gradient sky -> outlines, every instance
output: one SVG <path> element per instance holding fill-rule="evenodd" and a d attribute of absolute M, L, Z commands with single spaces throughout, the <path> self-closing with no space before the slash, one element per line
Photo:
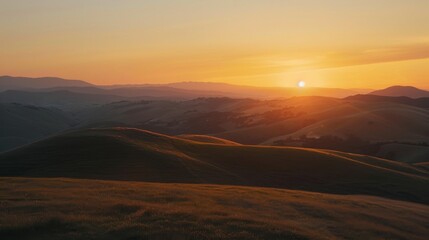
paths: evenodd
<path fill-rule="evenodd" d="M 33 77 L 52 76 L 84 80 L 98 84 L 161 83 L 183 81 L 215 81 L 246 85 L 269 86 L 295 86 L 300 79 L 305 80 L 309 86 L 348 88 L 379 88 L 391 85 L 413 85 L 429 90 L 429 0 L 365 0 L 355 1 L 333 0 L 214 0 L 210 1 L 192 0 L 140 0 L 37 0 L 0 0 L 0 75 L 27 76 Z"/>

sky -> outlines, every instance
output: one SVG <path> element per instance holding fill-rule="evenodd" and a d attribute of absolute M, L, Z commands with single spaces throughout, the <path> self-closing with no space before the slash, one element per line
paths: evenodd
<path fill-rule="evenodd" d="M 84 80 L 96 84 L 133 84 L 178 82 L 185 81 L 224 82 L 243 85 L 292 87 L 303 79 L 307 86 L 343 88 L 380 88 L 392 85 L 412 85 L 429 90 L 429 0 L 365 0 L 355 1 L 333 0 L 209 0 L 205 1 L 197 0 L 61 0 L 0 0 L 0 75 L 37 77 L 50 76 Z"/>

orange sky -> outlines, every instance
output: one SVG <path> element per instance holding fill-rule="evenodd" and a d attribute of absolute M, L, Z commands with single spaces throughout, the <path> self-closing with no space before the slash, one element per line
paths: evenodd
<path fill-rule="evenodd" d="M 5 0 L 0 2 L 0 39 L 2 47 L 0 51 L 0 75 L 29 76 L 55 76 L 74 79 L 80 79 L 99 84 L 160 83 L 183 81 L 215 81 L 246 85 L 271 86 L 294 86 L 301 78 L 310 86 L 349 88 L 379 88 L 391 85 L 414 85 L 418 87 L 429 89 L 429 21 L 427 13 L 429 0 L 368 0 L 354 1 L 328 0 L 324 1 L 292 0 L 241 0 L 231 1 L 223 0 L 209 1 L 179 0 L 175 1 L 99 0 L 58 1 L 54 0 L 26 1 Z"/>

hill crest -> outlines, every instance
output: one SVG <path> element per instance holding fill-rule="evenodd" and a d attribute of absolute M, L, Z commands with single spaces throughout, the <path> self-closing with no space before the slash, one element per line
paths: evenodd
<path fill-rule="evenodd" d="M 392 86 L 387 88 L 375 91 L 369 93 L 370 95 L 389 96 L 396 97 L 403 96 L 413 98 L 418 98 L 429 97 L 429 91 L 424 90 L 411 86 Z"/>
<path fill-rule="evenodd" d="M 225 184 L 285 188 L 344 194 L 367 194 L 421 202 L 429 202 L 429 198 L 423 189 L 428 185 L 428 174 L 424 170 L 404 164 L 360 155 L 353 155 L 316 149 L 241 145 L 231 145 L 195 142 L 139 129 L 121 128 L 81 130 L 55 136 L 0 155 L 0 176 L 64 177 L 115 180 L 127 180 L 157 182 Z"/>
<path fill-rule="evenodd" d="M 0 76 L 0 90 L 27 89 L 53 88 L 54 87 L 83 87 L 94 86 L 87 82 L 80 80 L 72 80 L 54 77 L 40 77 L 36 78 L 24 77 L 4 76 Z"/>

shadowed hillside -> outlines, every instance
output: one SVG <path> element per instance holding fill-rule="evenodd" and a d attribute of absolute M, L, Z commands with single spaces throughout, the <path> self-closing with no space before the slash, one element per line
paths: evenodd
<path fill-rule="evenodd" d="M 352 96 L 344 98 L 346 100 L 370 102 L 390 102 L 397 103 L 414 106 L 417 107 L 425 108 L 429 108 L 429 97 L 415 98 L 406 97 L 402 96 L 393 97 L 389 96 L 367 95 L 364 95 L 360 94 L 358 95 Z"/>
<path fill-rule="evenodd" d="M 69 115 L 58 109 L 52 108 L 47 108 L 32 106 L 17 104 L 4 104 L 0 103 L 0 152 L 8 150 L 23 145 L 70 128 L 73 122 Z"/>
<path fill-rule="evenodd" d="M 390 159 L 403 162 L 414 163 L 424 162 L 429 161 L 429 147 L 427 144 L 423 145 L 415 145 L 395 143 L 389 143 L 381 146 L 376 155 L 383 156 L 389 156 L 389 160 Z"/>
<path fill-rule="evenodd" d="M 58 136 L 0 155 L 0 176 L 64 177 L 167 182 L 194 183 L 209 183 L 277 187 L 336 193 L 355 194 L 370 194 L 420 202 L 429 202 L 429 197 L 425 189 L 428 183 L 428 173 L 408 165 L 376 158 L 342 154 L 319 150 L 298 148 L 250 146 L 201 143 L 135 129 L 113 128 L 115 129 L 92 129 L 75 132 Z"/>

